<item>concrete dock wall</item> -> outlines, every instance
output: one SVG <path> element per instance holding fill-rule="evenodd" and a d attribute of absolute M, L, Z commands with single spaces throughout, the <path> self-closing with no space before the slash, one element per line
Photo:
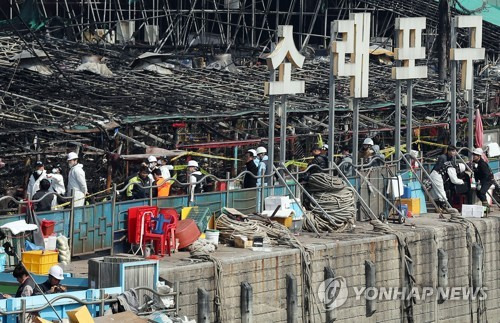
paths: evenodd
<path fill-rule="evenodd" d="M 352 235 L 347 234 L 333 235 L 327 239 L 313 239 L 303 243 L 314 250 L 312 267 L 314 284 L 313 289 L 316 299 L 318 287 L 324 279 L 324 267 L 329 266 L 335 271 L 335 275 L 345 277 L 349 295 L 345 304 L 336 309 L 337 322 L 400 322 L 403 314 L 401 300 L 376 300 L 376 313 L 366 317 L 366 301 L 363 296 L 357 300 L 353 288 L 365 287 L 365 261 L 370 260 L 376 265 L 376 287 L 402 287 L 402 273 L 397 238 L 392 235 L 383 235 L 370 232 Z M 287 315 L 286 302 L 286 274 L 293 274 L 297 279 L 299 322 L 302 321 L 301 298 L 302 288 L 300 255 L 298 250 L 288 249 L 265 253 L 259 253 L 242 250 L 241 256 L 223 260 L 224 309 L 228 322 L 240 322 L 240 283 L 249 282 L 253 289 L 253 322 L 286 322 Z M 414 264 L 413 273 L 416 288 L 437 287 L 438 263 L 437 251 L 440 247 L 448 253 L 448 287 L 469 287 L 470 261 L 466 230 L 462 224 L 434 220 L 414 228 L 399 226 L 407 240 Z M 499 267 L 500 221 L 496 216 L 482 219 L 474 219 L 473 223 L 480 233 L 477 238 L 473 226 L 469 226 L 470 242 L 476 242 L 480 235 L 484 249 L 484 286 L 487 292 L 486 315 L 490 321 L 496 321 L 500 314 L 500 305 L 498 292 L 500 274 Z M 179 281 L 181 290 L 180 303 L 181 315 L 197 318 L 197 288 L 204 288 L 210 293 L 210 322 L 214 322 L 214 267 L 212 263 L 199 263 L 161 268 L 161 277 L 170 282 Z M 448 300 L 441 304 L 436 301 L 437 297 L 433 295 L 414 303 L 412 316 L 416 322 L 471 322 L 470 316 L 472 311 L 475 323 L 477 315 L 478 300 Z M 320 310 L 315 309 L 316 321 L 325 322 L 325 312 L 319 303 Z"/>

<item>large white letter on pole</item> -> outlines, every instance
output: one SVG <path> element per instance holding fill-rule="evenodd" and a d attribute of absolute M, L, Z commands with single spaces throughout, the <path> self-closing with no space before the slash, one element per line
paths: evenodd
<path fill-rule="evenodd" d="M 296 48 L 293 39 L 293 26 L 284 26 L 280 25 L 278 28 L 279 41 L 274 51 L 266 56 L 267 65 L 270 70 L 274 70 L 279 67 L 279 74 L 277 82 L 265 82 L 265 95 L 278 95 L 304 93 L 305 91 L 305 81 L 292 81 L 291 78 L 292 63 L 295 67 L 302 68 L 305 59 Z M 288 62 L 284 60 L 288 58 Z"/>
<path fill-rule="evenodd" d="M 355 98 L 368 97 L 369 65 L 369 50 L 370 28 L 370 13 L 358 13 L 350 15 L 350 20 L 333 21 L 331 33 L 334 40 L 337 34 L 341 34 L 343 41 L 332 41 L 331 50 L 333 54 L 333 71 L 335 76 L 350 76 L 350 95 Z M 346 62 L 346 54 L 349 54 L 350 62 Z"/>
<path fill-rule="evenodd" d="M 415 59 L 425 59 L 425 48 L 421 46 L 421 35 L 426 25 L 426 17 L 417 17 L 415 18 L 396 18 L 395 24 L 398 40 L 398 48 L 395 48 L 395 60 L 402 60 L 402 66 L 392 68 L 392 78 L 398 80 L 410 79 L 427 78 L 427 66 L 415 66 Z"/>
<path fill-rule="evenodd" d="M 451 48 L 450 55 L 452 60 L 461 61 L 462 74 L 461 77 L 461 90 L 471 90 L 473 82 L 473 60 L 483 60 L 485 56 L 485 49 L 481 48 L 482 42 L 482 16 L 457 16 L 452 19 L 452 28 L 470 28 L 470 48 Z"/>

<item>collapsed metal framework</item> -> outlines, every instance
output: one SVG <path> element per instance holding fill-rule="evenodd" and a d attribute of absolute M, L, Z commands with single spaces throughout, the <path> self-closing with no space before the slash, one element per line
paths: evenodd
<path fill-rule="evenodd" d="M 421 1 L 334 1 L 272 0 L 209 1 L 205 0 L 175 1 L 136 1 L 129 5 L 129 0 L 73 1 L 37 0 L 43 17 L 50 17 L 41 31 L 28 31 L 26 21 L 4 24 L 0 40 L 0 77 L 5 85 L 0 90 L 0 147 L 4 161 L 16 166 L 0 170 L 3 179 L 9 177 L 13 170 L 26 175 L 30 168 L 28 159 L 49 159 L 55 162 L 68 150 L 80 149 L 102 178 L 107 171 L 108 154 L 118 152 L 124 144 L 123 153 L 143 153 L 146 146 L 204 148 L 209 141 L 222 142 L 208 148 L 219 154 L 238 156 L 237 151 L 226 151 L 227 147 L 258 144 L 267 137 L 268 98 L 263 95 L 263 84 L 269 73 L 257 56 L 269 49 L 275 38 L 276 25 L 293 23 L 297 42 L 308 58 L 304 68 L 294 72 L 294 78 L 306 81 L 306 94 L 289 98 L 288 134 L 295 142 L 288 152 L 289 158 L 304 157 L 307 144 L 313 140 L 302 140 L 318 133 L 327 134 L 329 65 L 326 48 L 330 40 L 329 25 L 332 20 L 347 18 L 351 11 L 369 11 L 373 13 L 372 42 L 376 48 L 391 48 L 393 23 L 396 16 L 427 15 L 429 22 L 425 36 L 430 78 L 414 83 L 414 127 L 422 129 L 447 126 L 449 119 L 449 103 L 444 85 L 435 72 L 434 46 L 437 24 L 437 3 Z M 386 133 L 389 137 L 394 131 L 394 83 L 390 78 L 391 57 L 372 54 L 370 66 L 370 98 L 362 101 L 360 127 L 366 136 Z M 352 121 L 348 98 L 348 81 L 340 79 L 336 83 L 336 132 L 339 148 L 351 137 Z M 484 72 L 477 76 L 475 91 L 476 105 L 483 108 L 484 113 L 494 112 L 498 105 L 498 82 L 492 82 Z M 173 74 L 161 75 L 137 69 L 136 59 L 146 52 L 158 54 Z M 110 78 L 76 70 L 84 57 L 89 55 L 101 58 L 114 75 Z M 12 58 L 24 50 L 33 54 L 35 49 L 44 54 L 33 59 L 51 70 L 52 75 L 44 75 L 24 69 L 20 61 Z M 187 68 L 201 57 L 210 64 L 219 53 L 232 53 L 234 66 L 211 65 L 207 68 Z M 485 22 L 483 45 L 496 54 L 498 47 L 499 28 Z M 18 3 L 10 0 L 9 6 L 1 5 L 11 18 L 17 17 Z M 466 116 L 466 103 L 460 94 L 458 108 L 460 116 Z M 96 189 L 104 185 L 96 178 Z M 276 130 L 277 136 L 282 125 L 278 123 Z M 494 54 L 486 64 L 493 64 Z"/>
<path fill-rule="evenodd" d="M 405 17 L 426 16 L 428 23 L 427 30 L 428 40 L 435 36 L 439 21 L 439 1 L 371 0 L 310 1 L 302 0 L 192 0 L 188 1 L 170 0 L 37 0 L 42 15 L 49 18 L 47 24 L 55 30 L 62 30 L 74 40 L 84 40 L 99 29 L 101 33 L 103 40 L 131 43 L 136 41 L 148 43 L 155 47 L 155 51 L 160 51 L 165 47 L 185 50 L 200 44 L 220 47 L 226 51 L 241 47 L 261 49 L 269 49 L 270 45 L 276 38 L 275 32 L 278 25 L 293 24 L 299 47 L 302 51 L 310 44 L 327 47 L 329 43 L 330 21 L 348 18 L 350 12 L 372 12 L 374 16 L 372 24 L 372 36 L 385 40 L 392 37 L 392 31 L 395 17 Z M 498 55 L 500 30 L 496 26 L 485 21 L 483 31 L 483 40 L 492 55 Z M 8 12 L 11 19 L 16 17 L 20 7 L 16 0 L 8 0 L 9 4 L 3 4 L 5 12 Z M 472 14 L 461 6 L 460 1 L 451 1 L 453 14 Z"/>

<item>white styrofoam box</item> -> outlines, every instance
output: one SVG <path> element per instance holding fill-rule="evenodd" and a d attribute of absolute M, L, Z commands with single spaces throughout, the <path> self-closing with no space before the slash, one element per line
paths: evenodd
<path fill-rule="evenodd" d="M 465 217 L 469 217 L 480 218 L 484 216 L 484 207 L 481 205 L 475 205 L 463 204 L 462 207 L 462 216 Z"/>
<path fill-rule="evenodd" d="M 488 149 L 488 155 L 490 158 L 500 156 L 500 147 L 498 143 L 494 142 L 492 143 L 490 143 L 487 145 Z"/>
<path fill-rule="evenodd" d="M 54 235 L 44 238 L 45 251 L 46 250 L 55 250 L 57 249 L 56 246 L 57 237 Z"/>
<path fill-rule="evenodd" d="M 290 198 L 287 196 L 270 196 L 265 198 L 265 210 L 275 211 L 274 210 L 278 207 L 276 206 L 281 205 L 281 209 L 279 210 L 289 209 L 290 207 Z"/>
<path fill-rule="evenodd" d="M 274 216 L 274 217 L 279 218 L 287 218 L 291 216 L 294 217 L 295 212 L 291 209 L 280 209 L 279 212 L 278 210 Z M 262 213 L 262 215 L 269 217 L 273 216 L 274 210 L 264 210 Z"/>

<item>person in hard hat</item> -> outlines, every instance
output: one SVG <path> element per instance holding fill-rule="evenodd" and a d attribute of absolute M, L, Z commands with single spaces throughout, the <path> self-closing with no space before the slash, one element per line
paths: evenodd
<path fill-rule="evenodd" d="M 52 207 L 56 207 L 59 203 L 60 204 L 64 203 L 64 199 L 60 198 L 66 194 L 66 191 L 64 179 L 62 173 L 62 167 L 58 164 L 52 168 L 51 174 L 47 174 L 47 179 L 51 180 L 50 181 L 50 187 L 51 191 L 56 193 L 60 195 L 61 197 L 55 196 L 54 195 L 53 203 Z"/>
<path fill-rule="evenodd" d="M 322 155 L 326 156 L 328 159 L 328 152 L 329 148 L 328 144 L 323 144 L 321 150 Z"/>
<path fill-rule="evenodd" d="M 493 173 L 487 162 L 483 160 L 482 156 L 484 152 L 482 148 L 475 148 L 473 151 L 473 165 L 474 177 L 477 183 L 481 184 L 476 191 L 477 196 L 481 201 L 484 206 L 489 207 L 489 203 L 488 201 L 487 194 L 490 189 L 495 183 Z"/>
<path fill-rule="evenodd" d="M 70 152 L 67 158 L 68 164 L 70 168 L 68 176 L 68 184 L 66 194 L 69 196 L 74 193 L 74 207 L 83 206 L 85 203 L 85 197 L 88 193 L 85 172 L 83 169 L 83 165 L 78 162 L 78 155 L 74 152 Z"/>
<path fill-rule="evenodd" d="M 28 297 L 34 295 L 36 291 L 39 291 L 35 283 L 24 266 L 20 262 L 14 269 L 12 273 L 14 277 L 18 282 L 20 284 L 18 288 L 14 297 L 18 298 L 21 297 Z M 12 296 L 8 294 L 2 294 L 3 298 L 12 298 Z"/>
<path fill-rule="evenodd" d="M 54 194 L 48 194 L 52 192 L 50 189 L 51 185 L 50 181 L 47 179 L 43 179 L 40 183 L 40 189 L 33 195 L 32 200 L 39 200 L 41 201 L 35 203 L 35 211 L 37 212 L 50 211 L 52 206 L 54 205 L 54 201 L 55 197 Z"/>
<path fill-rule="evenodd" d="M 195 193 L 203 193 L 204 191 L 204 183 L 200 182 L 204 176 L 200 171 L 198 162 L 194 160 L 190 160 L 187 165 L 187 169 L 189 176 L 189 183 L 191 183 L 191 191 Z"/>
<path fill-rule="evenodd" d="M 66 287 L 61 285 L 61 283 L 64 279 L 63 269 L 58 265 L 54 265 L 49 269 L 48 280 L 43 283 L 39 285 L 40 289 L 43 294 L 50 294 L 66 292 L 67 291 Z M 40 293 L 36 291 L 33 295 L 37 295 Z"/>
<path fill-rule="evenodd" d="M 160 169 L 156 168 L 157 169 L 154 169 L 152 173 L 154 180 L 154 186 L 156 186 L 153 190 L 153 197 L 168 197 L 170 193 L 170 189 L 171 185 L 168 180 L 167 180 L 162 177 L 162 173 Z"/>
<path fill-rule="evenodd" d="M 245 174 L 243 184 L 243 188 L 253 188 L 257 186 L 258 165 L 256 162 L 257 156 L 257 152 L 253 149 L 249 149 L 246 154 L 246 171 L 250 172 L 251 174 L 247 173 Z"/>
<path fill-rule="evenodd" d="M 29 180 L 27 188 L 27 194 L 28 194 L 30 198 L 40 189 L 40 182 L 41 180 L 46 178 L 47 176 L 46 172 L 44 168 L 44 165 L 42 161 L 36 161 L 34 170 L 29 179 Z"/>
<path fill-rule="evenodd" d="M 353 161 L 349 146 L 344 146 L 341 151 L 342 155 L 339 165 L 340 171 L 346 176 L 352 176 L 353 170 L 353 166 L 352 168 Z"/>
<path fill-rule="evenodd" d="M 205 181 L 204 176 L 200 171 L 198 162 L 194 160 L 189 160 L 187 166 L 187 171 L 190 184 L 188 194 L 189 192 L 189 199 L 190 203 L 194 203 L 194 193 L 203 193 L 205 188 Z"/>
<path fill-rule="evenodd" d="M 446 151 L 438 157 L 436 163 L 430 172 L 436 171 L 438 173 L 447 171 L 442 169 L 449 167 L 449 164 L 445 165 L 447 163 L 452 163 L 450 164 L 455 165 L 455 160 L 458 153 L 456 147 L 452 145 L 446 146 Z M 453 184 L 449 181 L 445 183 L 444 189 L 448 198 L 451 199 L 452 194 Z"/>
<path fill-rule="evenodd" d="M 52 169 L 51 173 L 47 175 L 47 179 L 49 179 L 51 183 L 51 189 L 56 193 L 63 196 L 66 192 L 64 180 L 62 173 L 62 169 L 60 165 L 55 165 Z"/>
<path fill-rule="evenodd" d="M 361 158 L 368 161 L 372 159 L 375 153 L 372 148 L 374 144 L 373 140 L 370 138 L 365 138 L 362 145 L 359 156 Z"/>
<path fill-rule="evenodd" d="M 149 178 L 150 174 L 149 166 L 142 165 L 137 175 L 129 179 L 127 186 L 126 193 L 127 199 L 131 200 L 138 199 L 142 199 L 149 198 L 150 189 L 146 187 L 150 187 L 152 183 Z"/>
<path fill-rule="evenodd" d="M 258 173 L 257 186 L 265 186 L 270 180 L 270 178 L 265 178 L 263 182 L 261 176 L 269 174 L 268 173 L 268 161 L 267 150 L 266 148 L 261 146 L 256 149 L 257 157 L 259 161 L 258 169 Z"/>
<path fill-rule="evenodd" d="M 149 178 L 151 183 L 155 182 L 154 181 L 154 179 L 152 173 L 154 169 L 158 168 L 158 161 L 156 157 L 151 155 L 151 156 L 148 157 L 146 166 L 147 165 L 149 169 Z"/>
<path fill-rule="evenodd" d="M 166 181 L 170 180 L 171 176 L 170 171 L 175 169 L 174 168 L 173 166 L 168 164 L 168 161 L 166 156 L 162 156 L 158 158 L 158 163 L 157 165 L 160 170 L 161 170 L 162 176 Z"/>
<path fill-rule="evenodd" d="M 461 163 L 455 166 L 450 160 L 441 167 L 439 171 L 433 170 L 430 175 L 430 178 L 432 183 L 432 187 L 430 192 L 433 199 L 435 200 L 438 207 L 438 212 L 447 212 L 447 204 L 448 198 L 445 189 L 446 184 L 450 183 L 454 185 L 463 185 L 464 183 L 463 179 L 458 178 L 457 173 L 461 173 L 465 172 L 466 168 L 465 164 Z"/>
<path fill-rule="evenodd" d="M 457 149 L 454 145 L 450 145 L 446 147 L 446 152 L 442 154 L 438 157 L 437 161 L 432 170 L 440 171 L 441 167 L 447 162 L 450 162 L 455 163 L 455 159 L 458 153 Z"/>
<path fill-rule="evenodd" d="M 309 176 L 315 173 L 324 172 L 328 167 L 328 161 L 327 157 L 321 154 L 322 152 L 322 147 L 318 145 L 316 145 L 312 147 L 311 151 L 313 158 L 309 164 L 309 168 L 308 173 Z"/>
<path fill-rule="evenodd" d="M 365 164 L 369 164 L 371 166 L 379 166 L 383 165 L 385 157 L 384 155 L 380 153 L 380 149 L 379 145 L 375 145 L 374 141 L 370 138 L 366 138 L 364 139 L 362 147 L 360 151 L 359 157 L 363 160 Z"/>

